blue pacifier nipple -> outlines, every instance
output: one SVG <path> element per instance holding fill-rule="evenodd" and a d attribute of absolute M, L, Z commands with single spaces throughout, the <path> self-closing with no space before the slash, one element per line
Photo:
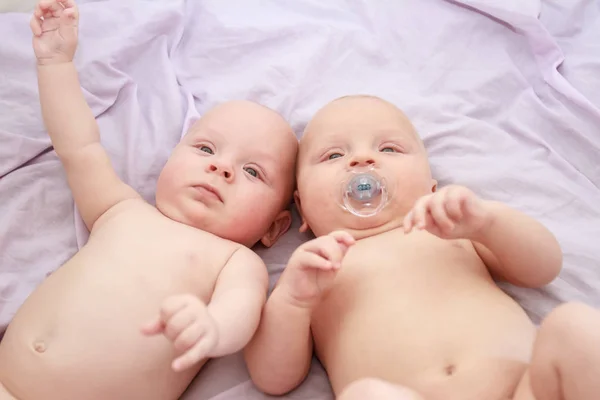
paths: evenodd
<path fill-rule="evenodd" d="M 363 173 L 364 174 L 357 175 L 350 180 L 348 190 L 351 198 L 357 201 L 364 202 L 368 202 L 372 200 L 380 194 L 381 189 L 379 181 L 369 174 Z"/>
<path fill-rule="evenodd" d="M 373 169 L 366 172 L 353 172 L 346 181 L 342 184 L 342 207 L 346 210 L 357 216 L 366 217 L 373 216 L 378 212 L 387 204 L 388 198 L 388 193 L 384 179 L 380 176 Z"/>

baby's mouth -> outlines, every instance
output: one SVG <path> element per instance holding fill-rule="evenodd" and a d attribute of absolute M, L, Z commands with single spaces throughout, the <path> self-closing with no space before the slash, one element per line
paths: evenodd
<path fill-rule="evenodd" d="M 199 184 L 199 185 L 192 186 L 197 190 L 209 196 L 214 198 L 220 202 L 223 203 L 223 199 L 219 191 L 214 187 L 208 184 Z"/>

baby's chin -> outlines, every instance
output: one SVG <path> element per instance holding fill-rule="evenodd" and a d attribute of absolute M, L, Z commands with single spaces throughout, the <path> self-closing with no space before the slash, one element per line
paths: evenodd
<path fill-rule="evenodd" d="M 356 224 L 360 226 L 353 226 L 348 228 L 348 230 L 356 240 L 358 240 L 373 236 L 387 232 L 398 228 L 402 226 L 402 220 L 387 220 L 382 223 L 370 223 Z"/>
<path fill-rule="evenodd" d="M 162 209 L 157 207 L 162 214 L 171 220 L 214 235 L 222 239 L 243 245 L 249 248 L 251 248 L 259 242 L 259 239 L 245 235 L 240 235 L 240 232 L 245 232 L 244 228 L 239 226 L 234 228 L 220 225 L 218 222 L 208 218 L 203 218 L 197 215 L 190 216 L 176 208 L 163 207 Z"/>
<path fill-rule="evenodd" d="M 396 229 L 402 226 L 402 218 L 390 218 L 382 213 L 371 217 L 361 217 L 353 215 L 349 215 L 347 216 L 335 226 L 327 227 L 323 227 L 315 232 L 315 236 L 321 236 L 337 230 L 343 230 L 348 232 L 357 240 L 362 239 Z"/>

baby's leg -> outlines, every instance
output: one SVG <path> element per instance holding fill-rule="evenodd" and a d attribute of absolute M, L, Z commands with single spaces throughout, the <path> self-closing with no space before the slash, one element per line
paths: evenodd
<path fill-rule="evenodd" d="M 519 400 L 535 399 L 540 400 L 591 400 L 599 398 L 600 385 L 600 312 L 583 304 L 570 303 L 559 307 L 549 314 L 547 318 L 542 322 L 534 348 L 531 366 L 514 399 Z"/>
<path fill-rule="evenodd" d="M 382 380 L 373 378 L 365 378 L 354 382 L 345 388 L 337 398 L 339 400 L 363 400 L 367 399 L 382 400 L 425 400 L 415 392 L 406 388 L 386 382 Z"/>
<path fill-rule="evenodd" d="M 10 394 L 1 382 L 0 383 L 0 400 L 18 400 Z"/>

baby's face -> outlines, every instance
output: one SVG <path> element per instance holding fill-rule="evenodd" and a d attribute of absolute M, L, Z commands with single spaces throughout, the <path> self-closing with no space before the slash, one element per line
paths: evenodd
<path fill-rule="evenodd" d="M 307 127 L 305 134 L 300 143 L 297 178 L 298 190 L 296 197 L 306 228 L 310 228 L 317 237 L 338 229 L 344 229 L 353 233 L 356 238 L 364 237 L 400 226 L 402 220 L 418 198 L 435 190 L 436 181 L 432 179 L 426 151 L 408 118 L 396 107 L 380 99 L 365 97 L 349 97 L 332 102 L 319 111 Z M 377 172 L 386 179 L 388 186 L 393 188 L 389 204 L 374 217 L 358 217 L 344 210 L 340 205 L 341 182 L 345 181 L 353 170 L 359 170 L 370 166 L 374 167 Z"/>
<path fill-rule="evenodd" d="M 285 217 L 284 225 L 289 222 L 289 213 L 285 210 L 290 200 L 294 183 L 294 168 L 297 149 L 297 140 L 288 124 L 276 113 L 262 106 L 248 102 L 237 101 L 223 104 L 213 109 L 194 125 L 174 150 L 158 180 L 156 198 L 157 208 L 171 219 L 207 231 L 216 235 L 251 247 L 265 236 L 278 218 Z M 273 228 L 285 231 L 288 227 L 280 225 Z"/>

